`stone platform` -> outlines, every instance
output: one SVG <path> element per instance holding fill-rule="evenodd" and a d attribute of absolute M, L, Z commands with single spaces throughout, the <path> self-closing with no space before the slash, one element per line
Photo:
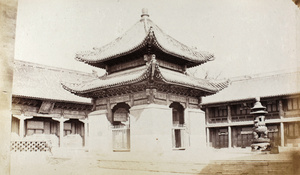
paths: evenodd
<path fill-rule="evenodd" d="M 299 167 L 300 153 L 300 149 L 292 149 L 286 150 L 280 149 L 280 154 L 251 153 L 251 148 L 246 149 L 229 149 L 213 150 L 207 151 L 207 154 L 194 155 L 190 154 L 185 156 L 180 152 L 169 159 L 165 155 L 155 156 L 155 155 L 146 157 L 139 155 L 133 157 L 129 157 L 121 153 L 113 154 L 109 156 L 90 154 L 81 150 L 77 153 L 75 149 L 72 157 L 64 155 L 61 153 L 52 155 L 48 152 L 39 154 L 35 153 L 12 153 L 11 175 L 32 174 L 70 174 L 74 175 L 85 174 L 97 174 L 136 175 L 156 175 L 160 174 L 165 175 L 172 175 L 176 174 L 185 175 L 191 174 L 206 175 L 255 175 L 259 174 L 264 175 L 270 174 L 275 175 L 295 175 L 300 173 Z"/>

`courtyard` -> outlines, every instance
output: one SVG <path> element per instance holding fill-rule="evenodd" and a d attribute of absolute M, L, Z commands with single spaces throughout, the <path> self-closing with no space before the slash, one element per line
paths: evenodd
<path fill-rule="evenodd" d="M 120 175 L 135 174 L 139 175 L 176 174 L 228 174 L 244 175 L 257 174 L 289 174 L 293 175 L 299 173 L 300 150 L 297 148 L 288 148 L 280 149 L 280 154 L 252 153 L 249 147 L 245 149 L 209 149 L 198 155 L 193 155 L 191 151 L 188 154 L 180 152 L 174 156 L 153 153 L 148 155 L 135 155 L 124 153 L 116 153 L 104 155 L 86 152 L 83 150 L 53 150 L 53 153 L 47 152 L 28 153 L 18 152 L 11 154 L 11 175 L 32 174 L 43 174 L 48 175 L 57 174 L 74 175 L 107 174 Z"/>

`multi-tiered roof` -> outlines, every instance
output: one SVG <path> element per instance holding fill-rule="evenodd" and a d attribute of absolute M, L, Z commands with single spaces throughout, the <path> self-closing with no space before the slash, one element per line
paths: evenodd
<path fill-rule="evenodd" d="M 76 54 L 76 59 L 93 66 L 106 69 L 106 74 L 91 81 L 86 81 L 74 83 L 63 83 L 63 87 L 69 91 L 80 96 L 93 97 L 98 97 L 113 96 L 117 94 L 125 93 L 131 91 L 138 91 L 147 88 L 152 88 L 160 90 L 184 95 L 197 96 L 213 94 L 227 86 L 227 82 L 219 83 L 214 83 L 204 79 L 200 79 L 187 75 L 186 69 L 192 67 L 197 66 L 206 62 L 214 59 L 213 55 L 207 52 L 200 52 L 177 41 L 177 40 L 166 34 L 155 24 L 150 20 L 146 9 L 144 10 L 140 20 L 130 29 L 120 37 L 108 44 L 100 48 L 96 48 L 92 51 L 83 52 Z"/>

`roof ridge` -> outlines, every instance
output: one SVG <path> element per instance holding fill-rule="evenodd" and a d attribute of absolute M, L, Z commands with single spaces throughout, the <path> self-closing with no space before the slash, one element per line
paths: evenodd
<path fill-rule="evenodd" d="M 289 70 L 286 70 L 284 72 L 280 71 L 271 72 L 255 74 L 245 75 L 229 78 L 232 82 L 248 80 L 254 79 L 258 79 L 269 78 L 277 76 L 282 76 L 296 74 L 300 74 L 300 70 L 300 68 L 298 68 L 299 70 L 294 70 L 289 72 L 285 72 Z"/>
<path fill-rule="evenodd" d="M 70 69 L 59 67 L 47 65 L 39 63 L 29 62 L 30 61 L 19 60 L 15 59 L 14 61 L 14 65 L 20 65 L 22 64 L 28 67 L 32 67 L 46 70 L 56 71 L 63 72 L 74 73 L 87 76 L 93 76 L 92 73 L 84 72 L 76 70 Z"/>

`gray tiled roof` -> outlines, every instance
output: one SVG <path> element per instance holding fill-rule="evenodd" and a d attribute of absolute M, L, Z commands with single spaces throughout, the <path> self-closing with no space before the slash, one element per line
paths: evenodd
<path fill-rule="evenodd" d="M 61 83 L 62 79 L 64 81 L 80 82 L 84 79 L 86 80 L 90 80 L 94 79 L 91 74 L 70 70 L 60 68 L 56 68 L 38 64 L 15 60 L 14 68 L 13 83 L 13 88 L 12 90 L 13 96 L 29 97 L 30 98 L 44 99 L 60 101 L 65 101 L 79 103 L 91 103 L 91 99 L 77 96 L 69 92 L 62 88 Z"/>
<path fill-rule="evenodd" d="M 295 72 L 291 73 L 284 73 L 280 74 L 256 77 L 253 78 L 249 77 L 245 79 L 235 80 L 230 83 L 228 87 L 216 94 L 206 97 L 202 99 L 203 104 L 209 104 L 226 102 L 244 100 L 253 99 L 256 97 L 271 97 L 287 95 L 298 94 L 300 93 L 300 72 Z"/>
<path fill-rule="evenodd" d="M 146 79 L 148 75 L 147 74 L 149 70 L 149 66 L 141 66 L 143 67 L 139 67 L 125 71 L 113 73 L 108 75 L 103 75 L 103 76 L 93 80 L 89 81 L 74 83 L 62 82 L 63 87 L 67 90 L 71 92 L 81 93 L 85 93 L 93 91 L 93 90 L 106 89 L 113 87 L 130 84 Z"/>
<path fill-rule="evenodd" d="M 69 91 L 77 94 L 81 94 L 103 89 L 107 89 L 112 87 L 116 87 L 124 85 L 134 84 L 135 83 L 140 82 L 149 78 L 152 66 L 149 64 L 147 65 L 128 70 L 114 73 L 100 77 L 91 81 L 80 82 L 76 83 L 67 83 L 63 82 L 62 84 L 65 89 Z M 155 69 L 156 77 L 160 79 L 168 84 L 174 84 L 195 89 L 202 90 L 211 93 L 215 93 L 220 90 L 226 87 L 228 82 L 224 82 L 216 83 L 208 81 L 209 80 L 200 79 L 178 72 L 159 67 L 156 63 Z"/>
<path fill-rule="evenodd" d="M 159 68 L 159 70 L 161 74 L 162 79 L 166 81 L 168 83 L 180 84 L 180 85 L 189 87 L 202 90 L 207 92 L 215 93 L 224 88 L 227 87 L 227 81 L 222 81 L 218 83 L 215 83 L 210 81 L 206 79 L 201 79 L 191 76 L 177 72 L 167 69 L 163 68 Z"/>
<path fill-rule="evenodd" d="M 76 54 L 76 59 L 88 63 L 101 63 L 105 61 L 131 53 L 147 45 L 150 36 L 154 38 L 153 44 L 161 50 L 166 53 L 180 58 L 191 62 L 193 66 L 201 64 L 213 59 L 213 55 L 207 52 L 200 52 L 177 41 L 177 40 L 166 34 L 155 24 L 151 20 L 147 18 L 144 19 L 142 18 L 130 29 L 121 36 L 115 40 L 108 44 L 100 48 L 96 48 L 92 51 L 88 51 L 82 52 Z"/>

